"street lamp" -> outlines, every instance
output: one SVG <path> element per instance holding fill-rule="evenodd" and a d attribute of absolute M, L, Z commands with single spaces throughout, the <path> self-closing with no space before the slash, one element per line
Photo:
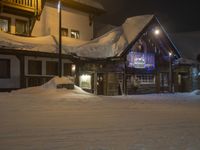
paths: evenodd
<path fill-rule="evenodd" d="M 155 29 L 154 33 L 155 35 L 159 35 L 160 34 L 160 30 L 159 29 Z"/>
<path fill-rule="evenodd" d="M 58 3 L 58 7 L 59 21 L 59 57 L 58 55 L 59 59 L 59 65 L 58 69 L 59 77 L 63 76 L 62 75 L 62 41 L 61 32 L 61 28 L 62 20 L 61 22 L 62 18 L 62 14 L 61 9 L 62 5 L 61 0 L 59 0 Z"/>
<path fill-rule="evenodd" d="M 173 92 L 172 89 L 172 52 L 169 52 L 169 92 L 173 93 L 171 92 Z"/>

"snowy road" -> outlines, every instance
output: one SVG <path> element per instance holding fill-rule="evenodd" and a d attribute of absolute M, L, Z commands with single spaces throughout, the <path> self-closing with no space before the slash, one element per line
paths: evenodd
<path fill-rule="evenodd" d="M 200 97 L 188 94 L 177 94 L 134 96 L 108 97 L 97 97 L 92 95 L 71 93 L 62 90 L 56 91 L 56 90 L 37 89 L 28 91 L 16 92 L 10 94 L 0 93 L 0 150 L 200 150 Z"/>

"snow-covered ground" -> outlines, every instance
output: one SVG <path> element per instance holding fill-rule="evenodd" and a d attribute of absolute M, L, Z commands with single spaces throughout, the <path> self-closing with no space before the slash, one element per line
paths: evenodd
<path fill-rule="evenodd" d="M 53 88 L 52 84 L 44 86 L 25 89 L 9 93 L 0 93 L 0 150 L 200 150 L 200 100 L 199 91 L 189 93 L 137 95 L 131 96 L 115 96 L 111 97 L 103 96 L 97 96 L 86 93 L 76 86 L 74 90 L 58 89 Z"/>

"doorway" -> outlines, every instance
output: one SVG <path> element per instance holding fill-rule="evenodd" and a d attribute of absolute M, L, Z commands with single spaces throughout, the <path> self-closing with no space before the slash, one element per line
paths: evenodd
<path fill-rule="evenodd" d="M 169 90 L 169 74 L 167 73 L 160 73 L 160 92 L 168 92 Z"/>
<path fill-rule="evenodd" d="M 104 95 L 104 74 L 102 73 L 97 73 L 97 95 Z"/>

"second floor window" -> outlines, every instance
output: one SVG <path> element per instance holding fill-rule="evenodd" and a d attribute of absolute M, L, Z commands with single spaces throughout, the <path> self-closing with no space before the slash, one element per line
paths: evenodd
<path fill-rule="evenodd" d="M 76 30 L 71 30 L 71 38 L 80 39 L 80 32 Z"/>
<path fill-rule="evenodd" d="M 23 20 L 16 20 L 16 34 L 23 35 L 27 35 L 28 33 L 28 22 Z"/>
<path fill-rule="evenodd" d="M 10 30 L 10 20 L 9 19 L 0 17 L 0 31 L 7 32 L 11 31 Z"/>
<path fill-rule="evenodd" d="M 66 28 L 62 28 L 61 31 L 61 35 L 64 36 L 68 37 L 68 29 Z"/>

